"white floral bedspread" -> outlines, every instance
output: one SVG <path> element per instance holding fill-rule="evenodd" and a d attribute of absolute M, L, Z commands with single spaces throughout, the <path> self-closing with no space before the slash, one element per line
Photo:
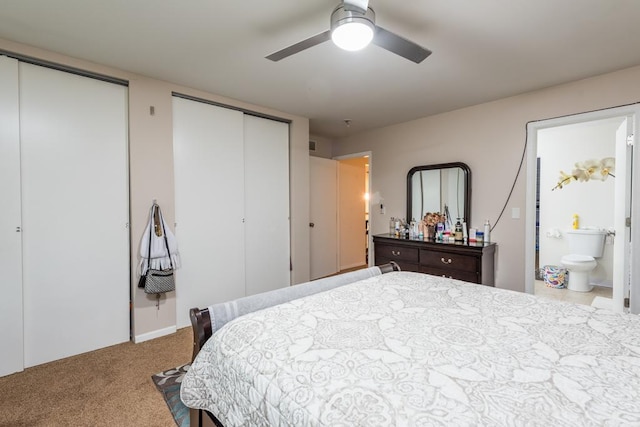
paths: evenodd
<path fill-rule="evenodd" d="M 188 407 L 207 409 L 226 426 L 575 426 L 640 425 L 640 318 L 584 306 L 546 300 L 529 295 L 409 272 L 386 274 L 240 317 L 223 327 L 206 343 L 182 383 L 181 398 Z"/>

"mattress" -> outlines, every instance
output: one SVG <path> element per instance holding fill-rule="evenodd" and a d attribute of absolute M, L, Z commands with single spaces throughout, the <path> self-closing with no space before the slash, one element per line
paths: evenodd
<path fill-rule="evenodd" d="M 487 426 L 518 425 L 563 426 L 640 425 L 640 321 L 638 317 L 580 305 L 546 300 L 535 296 L 411 272 L 392 272 L 242 316 L 226 324 L 206 342 L 183 381 L 180 397 L 188 407 L 208 410 L 226 426 Z"/>

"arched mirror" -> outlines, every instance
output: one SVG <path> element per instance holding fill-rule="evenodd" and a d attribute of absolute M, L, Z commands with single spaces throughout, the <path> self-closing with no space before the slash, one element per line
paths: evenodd
<path fill-rule="evenodd" d="M 448 213 L 448 217 L 454 224 L 457 218 L 470 224 L 471 171 L 466 164 L 459 162 L 450 163 L 418 166 L 411 169 L 407 176 L 407 220 L 415 219 L 419 220 L 428 212 Z"/>

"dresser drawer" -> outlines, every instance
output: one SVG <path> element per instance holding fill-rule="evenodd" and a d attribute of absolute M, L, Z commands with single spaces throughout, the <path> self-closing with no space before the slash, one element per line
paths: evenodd
<path fill-rule="evenodd" d="M 420 250 L 420 264 L 424 266 L 440 269 L 445 269 L 446 271 L 453 270 L 476 273 L 479 271 L 478 258 L 474 256 L 438 251 L 434 251 Z"/>
<path fill-rule="evenodd" d="M 403 260 L 409 262 L 418 264 L 419 260 L 419 248 L 404 247 L 380 244 L 375 244 L 375 254 L 376 260 L 379 258 L 385 258 L 390 260 L 397 261 Z"/>
<path fill-rule="evenodd" d="M 449 278 L 460 280 L 473 283 L 480 283 L 479 277 L 477 272 L 463 271 L 444 268 L 445 269 L 436 268 L 432 267 L 420 266 L 420 272 L 432 275 Z"/>

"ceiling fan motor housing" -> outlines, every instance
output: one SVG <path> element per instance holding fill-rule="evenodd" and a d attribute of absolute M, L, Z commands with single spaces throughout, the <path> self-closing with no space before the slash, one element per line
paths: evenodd
<path fill-rule="evenodd" d="M 362 23 L 370 27 L 375 32 L 375 13 L 371 8 L 367 8 L 366 12 L 362 13 L 357 10 L 348 10 L 344 4 L 339 4 L 333 11 L 331 15 L 331 31 L 344 24 L 352 22 Z"/>

